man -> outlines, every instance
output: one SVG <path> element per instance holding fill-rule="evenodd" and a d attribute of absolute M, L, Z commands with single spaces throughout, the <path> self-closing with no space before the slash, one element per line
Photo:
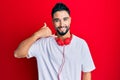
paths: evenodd
<path fill-rule="evenodd" d="M 41 29 L 36 32 L 30 37 L 23 41 L 16 50 L 14 56 L 17 58 L 22 58 L 26 57 L 29 58 L 34 57 L 37 59 L 37 63 L 38 69 L 39 80 L 81 80 L 81 72 L 83 72 L 82 80 L 91 80 L 91 71 L 95 69 L 95 67 L 87 45 L 85 41 L 82 39 L 76 36 L 70 32 L 70 26 L 71 22 L 70 11 L 63 3 L 57 3 L 52 10 L 52 18 L 56 33 L 54 36 L 51 31 L 47 26 L 45 22 L 44 25 Z"/>

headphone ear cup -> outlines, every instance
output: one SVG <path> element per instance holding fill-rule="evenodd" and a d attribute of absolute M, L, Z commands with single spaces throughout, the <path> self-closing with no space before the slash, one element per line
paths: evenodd
<path fill-rule="evenodd" d="M 63 40 L 59 38 L 55 38 L 55 39 L 57 43 L 57 44 L 61 46 L 70 44 L 70 43 L 72 39 L 72 34 L 70 38 L 66 38 L 63 42 Z"/>
<path fill-rule="evenodd" d="M 56 41 L 58 45 L 63 46 L 64 44 L 64 40 L 63 42 L 60 38 L 56 38 Z"/>
<path fill-rule="evenodd" d="M 66 45 L 70 44 L 71 40 L 71 38 L 66 38 L 64 41 L 65 46 Z"/>

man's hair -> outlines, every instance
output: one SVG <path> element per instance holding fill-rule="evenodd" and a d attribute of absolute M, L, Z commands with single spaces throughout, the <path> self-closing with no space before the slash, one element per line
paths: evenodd
<path fill-rule="evenodd" d="M 51 15 L 52 15 L 53 18 L 54 13 L 58 11 L 66 11 L 70 16 L 70 11 L 68 7 L 64 4 L 60 2 L 58 3 L 53 7 Z"/>

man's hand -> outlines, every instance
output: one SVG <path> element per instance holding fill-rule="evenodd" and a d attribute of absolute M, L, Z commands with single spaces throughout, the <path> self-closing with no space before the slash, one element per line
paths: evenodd
<path fill-rule="evenodd" d="M 40 27 L 40 31 L 39 29 L 38 31 L 34 33 L 34 35 L 37 39 L 43 37 L 47 37 L 52 35 L 52 33 L 49 27 L 48 28 L 46 23 L 44 23 L 44 25 L 41 29 Z"/>
<path fill-rule="evenodd" d="M 52 34 L 51 30 L 47 27 L 46 23 L 44 23 L 44 26 L 39 30 L 33 34 L 33 35 L 21 42 L 17 49 L 15 50 L 14 55 L 16 58 L 23 58 L 27 56 L 28 52 L 29 49 L 32 44 L 38 39 L 42 37 L 47 37 L 52 35 Z"/>

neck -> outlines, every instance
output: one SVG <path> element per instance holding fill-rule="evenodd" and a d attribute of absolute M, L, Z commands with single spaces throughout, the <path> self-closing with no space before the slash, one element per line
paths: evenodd
<path fill-rule="evenodd" d="M 63 40 L 67 38 L 70 38 L 71 36 L 71 34 L 69 30 L 65 35 L 62 36 L 57 33 L 57 36 Z"/>

